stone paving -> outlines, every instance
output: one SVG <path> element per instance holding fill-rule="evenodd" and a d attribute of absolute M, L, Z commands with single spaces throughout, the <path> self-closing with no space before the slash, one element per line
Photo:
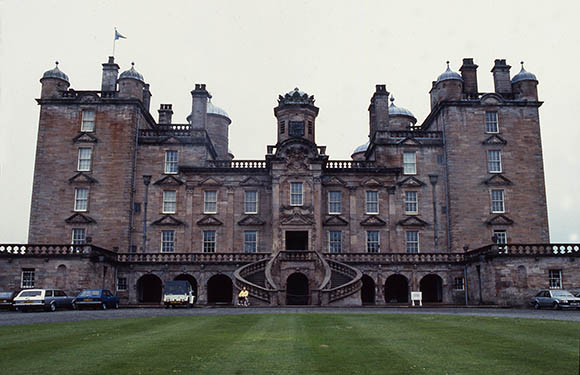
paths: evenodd
<path fill-rule="evenodd" d="M 177 308 L 173 309 L 155 308 L 122 308 L 118 310 L 85 310 L 79 311 L 63 310 L 52 313 L 48 312 L 26 312 L 28 313 L 5 311 L 0 311 L 0 326 L 46 323 L 69 322 L 104 319 L 136 318 L 170 316 L 199 316 L 222 315 L 255 314 L 287 314 L 310 313 L 351 314 L 421 314 L 498 317 L 536 319 L 563 320 L 580 322 L 580 311 L 574 310 L 543 310 L 471 307 L 409 308 L 362 307 L 344 308 L 297 307 L 272 308 L 266 307 L 245 308 L 233 307 L 196 307 L 191 309 Z"/>

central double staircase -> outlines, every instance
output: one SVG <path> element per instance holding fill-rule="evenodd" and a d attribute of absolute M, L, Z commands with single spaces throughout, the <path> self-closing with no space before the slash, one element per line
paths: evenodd
<path fill-rule="evenodd" d="M 362 274 L 358 269 L 335 260 L 327 259 L 317 251 L 285 250 L 275 253 L 270 257 L 247 264 L 237 269 L 234 273 L 234 284 L 238 290 L 244 287 L 248 290 L 253 303 L 261 305 L 286 305 L 287 290 L 283 288 L 289 275 L 295 272 L 307 274 L 310 286 L 309 290 L 310 296 L 309 300 L 311 305 L 334 306 L 360 305 L 360 291 L 362 287 Z"/>

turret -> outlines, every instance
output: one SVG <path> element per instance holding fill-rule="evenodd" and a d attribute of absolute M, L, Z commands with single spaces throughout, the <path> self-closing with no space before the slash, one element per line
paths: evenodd
<path fill-rule="evenodd" d="M 279 95 L 278 102 L 278 106 L 274 108 L 274 113 L 278 121 L 278 144 L 290 138 L 302 138 L 315 143 L 315 120 L 318 114 L 319 109 L 314 104 L 314 97 L 307 94 L 297 88 L 283 95 Z"/>
<path fill-rule="evenodd" d="M 529 72 L 524 69 L 524 63 L 522 60 L 521 64 L 521 68 L 520 72 L 513 77 L 511 81 L 514 97 L 517 100 L 531 100 L 538 101 L 538 96 L 537 87 L 538 81 L 536 77 L 533 73 Z"/>
<path fill-rule="evenodd" d="M 103 63 L 102 66 L 103 66 L 102 79 L 101 91 L 116 91 L 117 82 L 119 69 L 120 69 L 119 65 L 114 62 L 114 56 L 109 56 L 107 63 Z"/>
<path fill-rule="evenodd" d="M 442 74 L 438 76 L 437 80 L 433 82 L 431 92 L 430 90 L 431 100 L 431 110 L 442 101 L 453 100 L 461 100 L 463 92 L 463 78 L 457 73 L 452 71 L 449 66 L 449 61 L 447 61 L 447 69 Z"/>
<path fill-rule="evenodd" d="M 493 76 L 495 91 L 498 94 L 510 97 L 512 93 L 512 87 L 510 79 L 510 70 L 511 66 L 507 65 L 505 59 L 496 59 L 494 66 L 491 71 L 493 74 Z"/>
<path fill-rule="evenodd" d="M 392 95 L 390 99 L 391 103 L 388 110 L 389 116 L 389 130 L 412 130 L 417 121 L 415 117 L 410 111 L 406 109 L 401 107 L 397 107 L 394 103 L 395 99 Z"/>
<path fill-rule="evenodd" d="M 58 97 L 60 91 L 65 91 L 69 89 L 70 83 L 68 76 L 64 73 L 58 68 L 58 60 L 54 69 L 45 72 L 40 80 L 42 85 L 41 92 L 41 98 L 45 98 Z"/>
<path fill-rule="evenodd" d="M 371 98 L 371 102 L 368 109 L 369 113 L 369 121 L 370 139 L 373 139 L 377 131 L 387 130 L 389 126 L 389 113 L 388 109 L 389 93 L 386 89 L 386 85 L 377 83 L 375 92 Z"/>
<path fill-rule="evenodd" d="M 478 65 L 474 64 L 473 58 L 464 58 L 463 63 L 460 69 L 463 82 L 463 91 L 466 98 L 477 98 L 478 94 L 477 71 Z"/>
<path fill-rule="evenodd" d="M 218 155 L 217 158 L 221 160 L 231 160 L 228 147 L 229 145 L 229 126 L 231 121 L 227 113 L 222 109 L 213 104 L 210 98 L 207 104 L 207 130 Z"/>
<path fill-rule="evenodd" d="M 134 63 L 132 63 L 132 68 L 122 73 L 121 74 L 118 80 L 119 88 L 119 98 L 132 98 L 137 99 L 143 101 L 144 97 L 144 93 L 145 83 L 143 76 L 134 69 Z"/>

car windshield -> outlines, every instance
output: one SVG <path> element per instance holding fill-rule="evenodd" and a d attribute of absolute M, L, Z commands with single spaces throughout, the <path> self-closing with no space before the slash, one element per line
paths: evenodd
<path fill-rule="evenodd" d="M 573 297 L 573 296 L 570 292 L 566 291 L 552 291 L 552 295 L 554 296 L 563 297 Z"/>
<path fill-rule="evenodd" d="M 0 292 L 0 298 L 10 298 L 12 296 L 12 292 Z"/>
<path fill-rule="evenodd" d="M 84 290 L 77 296 L 80 297 L 99 297 L 101 293 L 100 294 L 100 290 Z"/>
<path fill-rule="evenodd" d="M 24 291 L 18 296 L 23 297 L 34 297 L 41 296 L 41 291 Z"/>
<path fill-rule="evenodd" d="M 165 293 L 168 294 L 186 294 L 187 292 L 187 288 L 185 285 L 181 284 L 170 284 L 165 286 Z"/>

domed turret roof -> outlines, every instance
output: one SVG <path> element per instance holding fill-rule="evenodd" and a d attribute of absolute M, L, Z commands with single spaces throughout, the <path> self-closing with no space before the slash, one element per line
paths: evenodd
<path fill-rule="evenodd" d="M 121 73 L 119 77 L 119 79 L 134 79 L 142 82 L 145 83 L 143 76 L 133 68 L 135 64 L 132 61 L 131 65 L 132 65 L 130 69 Z"/>
<path fill-rule="evenodd" d="M 436 83 L 437 83 L 448 80 L 458 80 L 463 81 L 462 77 L 457 73 L 452 71 L 449 66 L 449 61 L 447 61 L 447 68 L 442 74 L 438 76 Z"/>
<path fill-rule="evenodd" d="M 279 104 L 309 104 L 313 105 L 315 100 L 314 101 L 314 96 L 310 95 L 310 96 L 306 93 L 300 90 L 296 87 L 294 90 L 290 91 L 283 96 L 280 94 L 278 100 Z"/>
<path fill-rule="evenodd" d="M 524 63 L 522 60 L 521 64 L 521 68 L 520 72 L 513 77 L 511 81 L 514 83 L 522 81 L 538 81 L 536 77 L 533 73 L 529 72 L 524 69 Z"/>
<path fill-rule="evenodd" d="M 390 116 L 403 116 L 410 117 L 416 120 L 415 116 L 408 110 L 404 108 L 398 107 L 394 104 L 395 98 L 391 95 L 390 102 L 391 100 L 391 104 L 389 107 L 388 112 Z"/>
<path fill-rule="evenodd" d="M 43 75 L 42 79 L 49 78 L 54 78 L 63 80 L 67 82 L 68 83 L 70 83 L 69 78 L 65 73 L 61 71 L 58 67 L 59 62 L 57 60 L 55 63 L 56 67 L 51 70 L 46 71 Z"/>
<path fill-rule="evenodd" d="M 213 104 L 210 98 L 207 104 L 207 114 L 209 115 L 211 114 L 216 115 L 220 115 L 225 117 L 229 119 L 229 116 L 226 111 L 221 108 L 214 105 Z"/>
<path fill-rule="evenodd" d="M 366 143 L 355 148 L 354 152 L 353 150 L 353 155 L 359 153 L 361 153 L 366 152 L 370 144 L 370 141 L 367 141 Z"/>

